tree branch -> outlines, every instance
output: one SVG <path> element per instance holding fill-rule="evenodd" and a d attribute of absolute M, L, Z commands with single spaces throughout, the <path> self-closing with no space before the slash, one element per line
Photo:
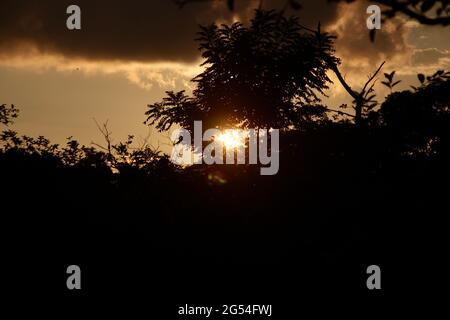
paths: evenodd
<path fill-rule="evenodd" d="M 407 16 L 416 20 L 422 24 L 429 25 L 440 25 L 445 26 L 450 25 L 450 16 L 444 17 L 428 17 L 426 14 L 420 13 L 409 8 L 407 3 L 401 3 L 396 1 L 388 0 L 376 0 L 374 1 L 391 8 L 395 11 L 401 12 Z"/>
<path fill-rule="evenodd" d="M 344 88 L 355 100 L 359 99 L 359 95 L 358 95 L 355 90 L 354 92 L 351 88 L 347 83 L 340 72 L 337 66 L 333 64 L 331 67 L 332 70 L 336 75 L 338 79 Z"/>

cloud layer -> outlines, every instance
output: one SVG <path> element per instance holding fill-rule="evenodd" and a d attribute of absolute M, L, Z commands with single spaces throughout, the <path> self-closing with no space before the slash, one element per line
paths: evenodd
<path fill-rule="evenodd" d="M 70 31 L 66 28 L 66 9 L 73 1 L 63 0 L 59 1 L 45 0 L 35 1 L 13 0 L 3 0 L 0 4 L 0 53 L 5 54 L 19 51 L 24 44 L 33 45 L 42 53 L 58 53 L 65 56 L 92 59 L 97 59 L 145 61 L 193 61 L 197 56 L 196 45 L 194 41 L 199 23 L 206 23 L 220 17 L 228 20 L 232 14 L 225 8 L 218 7 L 213 3 L 206 5 L 191 5 L 180 10 L 172 1 L 164 0 L 139 1 L 133 0 L 122 1 L 118 0 L 99 1 L 95 0 L 76 0 L 81 9 L 82 30 Z"/>
<path fill-rule="evenodd" d="M 110 0 L 106 1 L 92 0 L 79 0 L 75 2 L 81 9 L 82 30 L 71 31 L 66 28 L 67 8 L 74 1 L 62 0 L 58 1 L 48 0 L 33 1 L 19 0 L 1 0 L 0 5 L 0 55 L 23 53 L 24 46 L 33 46 L 43 54 L 56 53 L 64 56 L 98 60 L 164 61 L 191 62 L 198 58 L 197 44 L 194 42 L 199 24 L 209 24 L 213 22 L 230 22 L 236 19 L 248 20 L 253 14 L 253 10 L 259 5 L 259 1 L 246 0 L 238 1 L 235 12 L 229 12 L 225 1 L 218 0 L 195 2 L 185 6 L 181 10 L 172 0 L 153 0 L 149 1 L 139 0 Z M 327 4 L 326 0 L 315 1 L 305 0 L 300 15 L 303 24 L 315 26 L 319 20 L 325 25 L 336 18 L 336 4 Z M 265 0 L 263 5 L 265 9 L 281 9 L 287 1 Z"/>
<path fill-rule="evenodd" d="M 106 1 L 92 0 L 79 0 L 75 3 L 81 7 L 82 29 L 78 31 L 71 31 L 66 28 L 66 8 L 75 2 L 67 0 L 54 1 L 50 0 L 31 1 L 23 0 L 2 0 L 0 4 L 0 66 L 46 68 L 53 67 L 59 70 L 79 69 L 87 73 L 101 72 L 108 73 L 121 72 L 131 81 L 146 89 L 156 85 L 169 89 L 175 87 L 177 81 L 185 86 L 199 69 L 199 54 L 195 40 L 199 24 L 220 23 L 229 23 L 236 20 L 249 21 L 260 2 L 253 0 L 236 1 L 235 12 L 229 12 L 225 1 L 217 0 L 193 2 L 180 10 L 172 0 L 110 0 Z M 342 60 L 342 68 L 355 83 L 360 83 L 383 59 L 388 61 L 386 68 L 396 68 L 401 74 L 409 73 L 411 65 L 448 65 L 448 52 L 440 48 L 417 47 L 408 43 L 408 35 L 419 27 L 415 24 L 396 18 L 383 24 L 381 30 L 377 32 L 375 44 L 370 42 L 366 22 L 367 17 L 366 10 L 368 3 L 362 1 L 351 3 L 330 3 L 326 0 L 303 0 L 301 11 L 290 10 L 286 0 L 263 0 L 263 9 L 287 9 L 286 14 L 297 14 L 303 25 L 314 28 L 320 20 L 323 29 L 335 33 L 338 37 L 336 44 L 337 54 Z M 428 42 L 434 37 L 428 35 Z"/>

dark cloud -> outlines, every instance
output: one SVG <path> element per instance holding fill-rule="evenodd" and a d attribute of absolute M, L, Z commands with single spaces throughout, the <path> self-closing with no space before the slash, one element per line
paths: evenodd
<path fill-rule="evenodd" d="M 69 58 L 78 58 L 97 61 L 102 60 L 140 61 L 145 62 L 166 61 L 189 62 L 196 60 L 199 56 L 195 40 L 199 24 L 209 24 L 213 22 L 228 23 L 236 19 L 246 22 L 253 16 L 253 12 L 261 2 L 257 0 L 236 0 L 235 12 L 229 12 L 225 0 L 195 1 L 180 9 L 172 0 L 40 0 L 1 0 L 0 5 L 0 56 L 22 54 L 26 54 L 30 48 L 36 48 L 42 53 L 59 54 Z M 350 62 L 372 64 L 382 59 L 392 60 L 411 50 L 407 44 L 408 27 L 396 20 L 383 24 L 381 30 L 377 32 L 375 43 L 371 43 L 366 25 L 367 15 L 366 11 L 367 3 L 359 2 L 348 4 L 330 2 L 326 0 L 301 0 L 302 9 L 296 12 L 288 6 L 289 0 L 263 0 L 263 9 L 286 9 L 286 15 L 297 14 L 304 25 L 314 29 L 319 21 L 324 30 L 331 31 L 338 35 L 336 44 L 338 56 L 343 59 L 343 65 Z M 72 4 L 80 5 L 82 12 L 82 30 L 72 32 L 66 28 L 66 8 Z"/>
<path fill-rule="evenodd" d="M 255 8 L 259 5 L 259 1 L 247 0 L 237 1 L 235 13 L 227 9 L 225 1 L 208 1 L 191 3 L 180 10 L 171 0 L 110 0 L 106 1 L 90 0 L 63 0 L 57 1 L 51 0 L 29 1 L 19 0 L 1 0 L 0 5 L 0 55 L 6 55 L 24 51 L 25 45 L 31 45 L 43 53 L 57 53 L 69 57 L 76 57 L 97 60 L 171 61 L 192 61 L 198 57 L 197 45 L 194 41 L 198 28 L 198 24 L 208 24 L 215 21 L 230 22 L 235 14 L 245 20 L 251 17 Z M 299 12 L 302 22 L 306 25 L 315 26 L 319 20 L 324 24 L 333 21 L 336 17 L 336 4 L 328 4 L 326 0 L 302 0 L 303 9 Z M 82 14 L 82 31 L 69 31 L 66 27 L 66 8 L 72 4 L 80 5 Z M 267 0 L 262 3 L 265 9 L 275 8 L 280 9 L 288 2 L 284 0 Z"/>
<path fill-rule="evenodd" d="M 278 0 L 263 0 L 263 8 L 268 9 L 280 9 L 286 8 L 286 14 L 291 15 L 297 15 L 301 23 L 305 26 L 315 29 L 320 21 L 322 26 L 327 26 L 335 21 L 338 17 L 338 4 L 335 2 L 331 2 L 327 0 L 301 0 L 300 2 L 302 7 L 301 10 L 294 10 L 289 6 L 285 5 L 290 1 Z"/>
<path fill-rule="evenodd" d="M 156 0 L 138 1 L 134 0 L 120 1 L 116 0 L 100 1 L 93 0 L 61 1 L 46 0 L 34 1 L 12 0 L 1 0 L 0 5 L 0 52 L 7 53 L 25 43 L 34 44 L 41 52 L 60 53 L 67 56 L 75 56 L 96 59 L 118 59 L 147 61 L 154 60 L 192 60 L 197 54 L 195 41 L 198 23 L 206 23 L 218 17 L 229 18 L 231 15 L 225 7 L 213 9 L 213 4 L 194 4 L 186 7 L 181 10 L 170 0 Z M 66 27 L 66 9 L 69 5 L 75 3 L 80 6 L 82 15 L 82 30 L 76 31 L 69 31 Z"/>

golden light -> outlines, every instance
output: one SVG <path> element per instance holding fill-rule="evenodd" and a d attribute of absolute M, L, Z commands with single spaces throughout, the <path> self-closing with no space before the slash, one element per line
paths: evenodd
<path fill-rule="evenodd" d="M 245 146 L 245 141 L 248 133 L 243 130 L 235 129 L 228 129 L 223 131 L 220 135 L 218 135 L 215 139 L 222 143 L 227 149 L 237 148 L 243 146 Z"/>

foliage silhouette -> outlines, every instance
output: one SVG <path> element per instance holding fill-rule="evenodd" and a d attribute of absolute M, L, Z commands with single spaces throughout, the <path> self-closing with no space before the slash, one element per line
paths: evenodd
<path fill-rule="evenodd" d="M 422 86 L 412 91 L 404 91 L 391 94 L 381 106 L 380 110 L 377 113 L 377 120 L 382 130 L 387 131 L 386 135 L 390 137 L 388 144 L 401 155 L 406 155 L 412 157 L 416 157 L 425 155 L 431 157 L 437 156 L 440 157 L 447 156 L 449 146 L 450 112 L 449 108 L 450 102 L 450 97 L 448 93 L 450 89 L 450 72 L 438 71 L 433 75 L 427 77 L 427 82 L 419 76 L 422 82 Z"/>
<path fill-rule="evenodd" d="M 147 124 L 156 126 L 160 131 L 168 130 L 174 123 L 191 130 L 194 120 L 202 120 L 205 127 L 264 127 L 282 128 L 293 127 L 298 128 L 306 123 L 310 123 L 313 118 L 326 119 L 326 108 L 320 104 L 320 96 L 330 82 L 326 72 L 340 61 L 333 56 L 333 37 L 320 31 L 320 24 L 317 32 L 304 31 L 297 18 L 286 18 L 273 11 L 257 10 L 248 28 L 240 23 L 218 26 L 201 27 L 198 40 L 206 69 L 192 80 L 197 84 L 191 98 L 182 91 L 177 93 L 169 92 L 162 102 L 149 105 Z"/>
<path fill-rule="evenodd" d="M 395 71 L 392 71 L 392 72 L 388 74 L 389 73 L 384 73 L 385 81 L 381 81 L 382 84 L 388 87 L 391 91 L 392 93 L 392 90 L 395 86 L 401 82 L 401 80 L 394 81 Z"/>

